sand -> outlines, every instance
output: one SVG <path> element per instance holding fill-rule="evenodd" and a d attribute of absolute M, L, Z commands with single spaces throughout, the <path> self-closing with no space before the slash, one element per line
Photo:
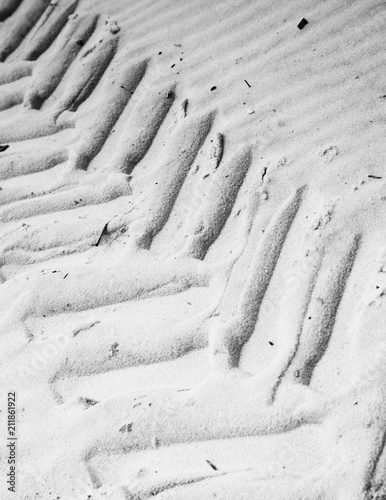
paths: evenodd
<path fill-rule="evenodd" d="M 0 270 L 1 499 L 112 500 L 170 499 L 273 500 L 381 500 L 386 498 L 386 261 L 385 84 L 382 77 L 385 61 L 385 3 L 375 0 L 363 2 L 239 0 L 3 0 L 0 9 Z M 297 26 L 304 17 L 309 22 L 301 29 Z"/>

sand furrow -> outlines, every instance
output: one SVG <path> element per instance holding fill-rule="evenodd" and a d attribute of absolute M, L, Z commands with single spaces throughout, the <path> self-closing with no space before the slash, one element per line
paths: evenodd
<path fill-rule="evenodd" d="M 70 16 L 66 25 L 58 37 L 52 48 L 42 60 L 37 63 L 33 70 L 33 75 L 30 88 L 26 92 L 23 103 L 25 108 L 39 109 L 44 101 L 50 96 L 59 84 L 65 73 L 81 49 L 87 42 L 95 28 L 98 16 L 97 15 L 77 14 Z"/>
<path fill-rule="evenodd" d="M 133 111 L 121 132 L 121 136 L 118 141 L 116 154 L 112 160 L 111 168 L 125 173 L 130 174 L 136 165 L 144 158 L 175 99 L 175 92 L 173 86 L 166 89 L 156 89 L 147 93 L 142 100 L 138 101 Z M 124 87 L 129 93 L 131 88 Z"/>
<path fill-rule="evenodd" d="M 72 111 L 76 111 L 80 105 L 88 98 L 94 89 L 113 58 L 117 48 L 119 37 L 118 33 L 119 29 L 114 21 L 107 21 L 105 25 L 98 30 L 94 35 L 93 44 L 89 43 L 85 48 L 80 55 L 80 64 L 74 67 L 67 85 L 62 97 L 55 106 L 54 116 L 55 120 L 65 110 Z"/>
<path fill-rule="evenodd" d="M 0 21 L 3 21 L 13 13 L 19 6 L 22 0 L 4 0 L 0 8 Z"/>
<path fill-rule="evenodd" d="M 304 321 L 298 349 L 287 373 L 287 377 L 293 382 L 308 385 L 311 379 L 314 370 L 327 348 L 334 326 L 336 314 L 345 289 L 346 283 L 352 269 L 359 246 L 360 235 L 354 237 L 344 250 L 340 252 L 336 251 L 333 264 L 328 263 L 328 269 L 324 270 L 322 265 Z"/>
<path fill-rule="evenodd" d="M 229 320 L 224 322 L 217 320 L 210 334 L 210 345 L 212 352 L 214 369 L 238 366 L 242 348 L 252 335 L 258 316 L 261 304 L 273 274 L 288 232 L 299 208 L 303 194 L 304 188 L 300 188 L 274 217 L 270 223 L 257 247 L 248 278 L 245 283 L 238 302 L 236 314 Z"/>
<path fill-rule="evenodd" d="M 152 174 L 152 185 L 141 205 L 142 216 L 133 225 L 133 231 L 136 235 L 136 245 L 142 248 L 149 248 L 154 237 L 162 230 L 168 219 L 175 203 L 177 197 L 192 164 L 200 148 L 204 142 L 211 128 L 214 117 L 214 112 L 206 115 L 197 117 L 185 117 L 174 132 L 160 162 Z"/>
<path fill-rule="evenodd" d="M 223 163 L 214 176 L 208 191 L 191 228 L 188 237 L 181 254 L 199 259 L 203 259 L 211 246 L 218 237 L 230 214 L 235 202 L 237 194 L 249 168 L 252 160 L 251 149 L 247 147 L 235 152 L 229 159 L 225 158 Z M 221 160 L 222 152 L 216 160 L 217 168 Z M 219 144 L 222 145 L 222 138 Z"/>
<path fill-rule="evenodd" d="M 32 0 L 28 1 L 23 1 L 21 5 L 7 21 L 4 27 L 5 33 L 3 33 L 0 45 L 0 60 L 3 61 L 20 45 L 24 38 L 38 21 L 40 17 L 49 4 L 49 0 Z"/>
<path fill-rule="evenodd" d="M 39 172 L 50 169 L 59 163 L 65 162 L 68 158 L 68 154 L 66 148 L 59 148 L 57 149 L 50 149 L 37 151 L 33 149 L 26 151 L 28 152 L 21 151 L 3 155 L 0 159 L 0 179 L 3 180 L 18 176 Z"/>
<path fill-rule="evenodd" d="M 79 0 L 73 0 L 69 2 L 62 2 L 50 3 L 34 27 L 25 38 L 22 43 L 12 54 L 9 58 L 9 61 L 16 60 L 21 60 L 34 61 L 49 47 L 59 34 L 67 22 L 68 18 L 75 10 Z"/>

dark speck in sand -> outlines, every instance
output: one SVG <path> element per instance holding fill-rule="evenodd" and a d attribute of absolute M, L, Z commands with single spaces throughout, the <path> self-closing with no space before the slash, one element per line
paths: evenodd
<path fill-rule="evenodd" d="M 304 17 L 299 23 L 297 27 L 301 30 L 308 24 L 308 22 Z"/>

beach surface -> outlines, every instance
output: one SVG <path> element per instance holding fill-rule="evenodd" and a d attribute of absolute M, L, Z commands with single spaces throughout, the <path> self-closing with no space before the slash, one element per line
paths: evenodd
<path fill-rule="evenodd" d="M 0 6 L 0 408 L 0 498 L 7 500 L 140 500 L 154 497 L 160 500 L 386 500 L 386 106 L 385 51 L 386 4 L 379 1 L 172 0 L 4 0 Z"/>

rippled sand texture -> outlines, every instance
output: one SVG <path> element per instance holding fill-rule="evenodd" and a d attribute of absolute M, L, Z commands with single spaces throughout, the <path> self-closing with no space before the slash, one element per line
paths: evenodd
<path fill-rule="evenodd" d="M 5 434 L 5 393 L 17 390 L 17 498 L 23 500 L 147 499 L 376 500 L 386 499 L 386 248 L 385 51 L 386 5 L 380 1 L 274 1 L 212 0 L 3 0 L 0 6 L 0 300 L 2 428 Z M 5 489 L 6 445 L 0 451 L 2 465 L 1 498 L 16 498 Z M 309 23 L 301 30 L 296 27 L 304 16 Z"/>

